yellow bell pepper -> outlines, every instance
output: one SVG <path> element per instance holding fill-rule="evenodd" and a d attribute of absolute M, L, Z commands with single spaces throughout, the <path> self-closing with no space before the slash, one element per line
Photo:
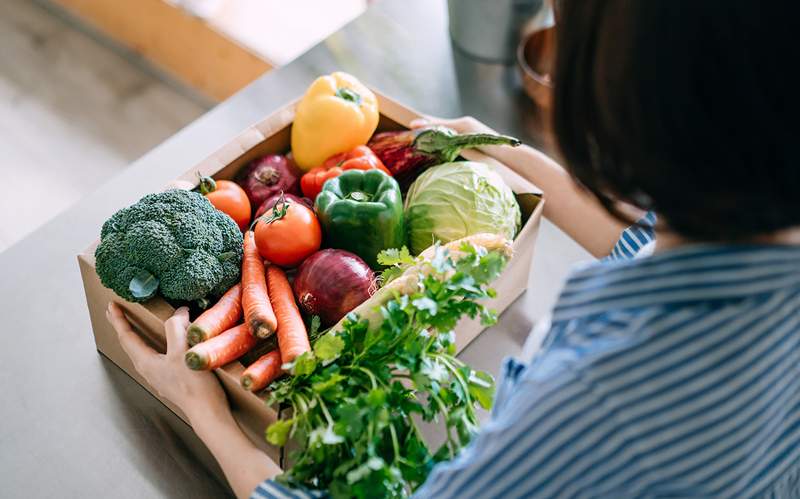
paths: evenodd
<path fill-rule="evenodd" d="M 357 146 L 366 144 L 377 127 L 379 117 L 377 100 L 374 94 L 353 76 L 342 72 L 335 72 L 329 75 L 319 77 L 312 83 L 297 106 L 295 117 L 291 132 L 291 145 L 295 162 L 300 168 L 306 171 L 323 164 L 325 160 L 334 155 L 352 150 Z"/>

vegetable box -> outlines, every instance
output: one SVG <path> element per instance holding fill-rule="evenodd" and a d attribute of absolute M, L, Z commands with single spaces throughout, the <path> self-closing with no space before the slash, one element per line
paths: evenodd
<path fill-rule="evenodd" d="M 120 304 L 134 327 L 144 339 L 163 353 L 165 345 L 164 323 L 173 313 L 173 307 L 158 296 L 142 304 L 124 301 L 102 285 L 95 271 L 94 251 L 99 241 L 94 241 L 78 258 L 97 349 L 154 395 L 158 396 L 139 375 L 118 342 L 117 336 L 105 316 L 106 304 L 112 300 Z M 466 159 L 484 162 L 493 166 L 515 193 L 522 215 L 522 227 L 513 244 L 514 255 L 503 273 L 494 284 L 498 296 L 488 305 L 500 313 L 525 291 L 527 284 L 544 200 L 540 191 L 528 181 L 504 165 L 475 151 L 463 151 L 462 156 Z M 214 154 L 182 175 L 179 179 L 197 184 L 198 172 L 219 179 L 229 179 L 252 160 L 265 154 L 282 153 L 289 149 L 290 134 L 296 103 L 291 103 L 246 130 Z M 244 367 L 238 360 L 215 370 L 225 389 L 237 420 L 253 441 L 274 458 L 278 458 L 279 450 L 268 445 L 263 437 L 265 428 L 277 418 L 276 412 L 264 403 L 264 397 L 245 391 L 239 381 Z M 381 113 L 378 131 L 404 129 L 420 114 L 376 92 Z M 456 328 L 456 342 L 459 351 L 472 341 L 483 329 L 478 320 L 463 320 Z M 160 400 L 185 421 L 186 417 L 165 399 Z"/>

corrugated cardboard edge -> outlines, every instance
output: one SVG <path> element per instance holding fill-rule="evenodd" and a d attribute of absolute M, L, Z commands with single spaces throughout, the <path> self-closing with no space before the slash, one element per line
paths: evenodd
<path fill-rule="evenodd" d="M 95 242 L 77 257 L 78 259 L 96 344 L 99 351 L 122 369 L 188 423 L 187 417 L 172 404 L 158 395 L 135 370 L 126 353 L 121 349 L 116 334 L 106 319 L 105 311 L 108 301 L 114 301 L 122 306 L 135 329 L 159 351 L 164 351 L 164 322 L 173 312 L 173 308 L 163 300 L 157 298 L 143 304 L 127 303 L 101 284 L 94 268 Z M 256 124 L 246 129 L 213 154 L 177 178 L 196 183 L 197 174 L 231 176 L 258 147 L 262 151 L 257 155 L 288 150 L 288 126 L 292 123 L 297 100 L 293 101 Z M 263 398 L 242 389 L 238 380 L 244 366 L 235 361 L 215 371 L 227 393 L 239 425 L 258 446 L 277 460 L 279 450 L 266 444 L 263 435 L 264 429 L 276 419 L 276 412 L 264 403 Z M 543 197 L 513 243 L 514 255 L 506 269 L 494 283 L 498 296 L 486 304 L 500 313 L 525 291 L 532 261 L 534 246 L 544 203 Z M 516 193 L 542 193 L 539 189 L 506 166 L 476 151 L 467 151 L 462 155 L 468 159 L 481 161 L 492 165 Z M 423 115 L 377 92 L 382 116 L 407 128 L 411 121 Z M 476 320 L 464 320 L 457 326 L 457 350 L 461 350 L 479 335 L 485 328 Z"/>

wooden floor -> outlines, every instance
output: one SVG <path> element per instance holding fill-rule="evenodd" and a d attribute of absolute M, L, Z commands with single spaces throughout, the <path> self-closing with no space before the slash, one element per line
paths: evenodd
<path fill-rule="evenodd" d="M 3 187 L 0 197 L 0 252 L 63 210 L 207 110 L 207 106 L 134 63 L 119 51 L 113 50 L 29 0 L 0 0 L 0 177 Z"/>

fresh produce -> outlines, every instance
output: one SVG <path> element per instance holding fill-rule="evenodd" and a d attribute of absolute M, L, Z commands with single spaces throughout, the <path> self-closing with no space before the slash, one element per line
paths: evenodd
<path fill-rule="evenodd" d="M 281 198 L 282 195 L 285 200 L 295 202 L 306 206 L 309 208 L 313 209 L 313 201 L 306 197 L 302 197 L 292 194 L 278 193 L 268 198 L 260 205 L 256 211 L 255 217 L 256 219 L 264 215 L 269 210 L 274 207 Z"/>
<path fill-rule="evenodd" d="M 436 252 L 443 250 L 456 261 L 472 251 L 468 248 L 481 248 L 491 253 L 495 253 L 507 260 L 513 255 L 511 240 L 496 234 L 482 233 L 470 236 L 442 245 L 433 245 L 415 257 L 411 256 L 406 248 L 386 250 L 379 255 L 379 262 L 388 268 L 382 272 L 383 286 L 368 299 L 352 310 L 352 314 L 357 314 L 361 320 L 366 321 L 370 330 L 377 329 L 384 319 L 380 308 L 397 296 L 414 293 L 419 285 L 419 280 L 436 268 L 429 263 L 436 258 Z M 347 318 L 342 318 L 331 330 L 340 330 Z"/>
<path fill-rule="evenodd" d="M 439 126 L 400 131 L 391 131 L 375 134 L 369 142 L 369 146 L 397 178 L 403 180 L 423 169 L 433 165 L 455 161 L 462 149 L 473 148 L 488 145 L 506 145 L 517 146 L 522 143 L 513 137 L 483 133 L 459 135 L 451 129 Z"/>
<path fill-rule="evenodd" d="M 326 236 L 326 241 L 330 246 L 350 251 L 361 257 L 371 268 L 378 268 L 377 254 L 384 249 L 403 246 L 405 234 L 402 200 L 399 186 L 393 178 L 378 169 L 371 170 L 349 170 L 327 182 L 315 202 L 315 207 Z"/>
<path fill-rule="evenodd" d="M 301 179 L 301 187 L 303 194 L 311 200 L 315 200 L 322 188 L 325 182 L 329 179 L 337 177 L 344 171 L 353 169 L 360 170 L 379 169 L 388 175 L 392 175 L 376 155 L 372 151 L 369 147 L 363 145 L 357 147 L 350 151 L 333 156 L 324 162 L 323 165 L 315 168 L 303 175 Z"/>
<path fill-rule="evenodd" d="M 478 429 L 477 405 L 488 410 L 492 404 L 494 384 L 490 374 L 472 369 L 455 357 L 454 326 L 463 316 L 480 317 L 484 324 L 491 324 L 496 317 L 478 302 L 495 295 L 488 285 L 501 271 L 506 261 L 504 254 L 464 244 L 457 259 L 441 247 L 425 264 L 416 286 L 405 295 L 395 295 L 381 306 L 380 314 L 384 318 L 373 328 L 355 314 L 350 314 L 341 327 L 323 334 L 314 344 L 313 351 L 300 356 L 288 367 L 293 374 L 271 384 L 270 402 L 291 408 L 291 418 L 274 422 L 267 430 L 267 440 L 274 445 L 284 445 L 291 439 L 299 449 L 290 455 L 293 463 L 279 479 L 290 485 L 326 490 L 333 498 L 407 497 L 424 481 L 434 464 L 456 456 Z M 427 445 L 417 424 L 418 419 L 446 426 L 446 440 L 438 450 Z"/>
<path fill-rule="evenodd" d="M 239 358 L 255 346 L 259 340 L 251 334 L 247 324 L 240 324 L 208 340 L 194 346 L 187 351 L 184 359 L 187 366 L 194 370 L 210 370 L 218 368 Z"/>
<path fill-rule="evenodd" d="M 201 314 L 188 328 L 187 333 L 187 337 L 189 345 L 194 345 L 205 341 L 238 324 L 242 316 L 241 293 L 241 285 L 238 283 L 232 287 L 210 308 Z"/>
<path fill-rule="evenodd" d="M 253 207 L 260 207 L 267 199 L 281 193 L 299 195 L 299 181 L 302 174 L 290 157 L 277 154 L 269 154 L 253 161 L 238 175 L 237 181 L 245 191 L 251 202 Z"/>
<path fill-rule="evenodd" d="M 306 327 L 296 304 L 292 288 L 283 270 L 276 266 L 270 264 L 267 268 L 266 274 L 270 300 L 277 319 L 277 333 L 280 356 L 283 362 L 291 362 L 299 355 L 311 350 L 308 334 Z"/>
<path fill-rule="evenodd" d="M 377 99 L 372 92 L 351 75 L 341 72 L 336 72 L 329 75 L 319 77 L 313 82 L 297 105 L 295 117 L 291 131 L 291 146 L 295 161 L 300 168 L 305 171 L 320 165 L 327 159 L 336 154 L 348 151 L 359 145 L 365 145 L 377 127 L 379 117 Z"/>
<path fill-rule="evenodd" d="M 234 182 L 226 180 L 219 180 L 217 181 L 210 177 L 201 175 L 199 188 L 200 192 L 211 202 L 214 207 L 230 216 L 237 224 L 242 231 L 246 230 L 250 223 L 251 211 L 251 207 L 250 202 L 246 193 L 239 185 Z"/>
<path fill-rule="evenodd" d="M 264 259 L 271 263 L 285 267 L 295 267 L 307 257 L 319 249 L 322 239 L 322 232 L 316 216 L 312 210 L 303 204 L 296 203 L 282 198 L 269 210 L 254 223 L 255 241 L 259 252 Z"/>
<path fill-rule="evenodd" d="M 282 363 L 281 355 L 279 350 L 274 350 L 262 356 L 248 367 L 243 373 L 240 379 L 240 382 L 243 388 L 252 392 L 257 392 L 263 389 L 270 383 L 280 376 Z"/>
<path fill-rule="evenodd" d="M 242 266 L 242 304 L 245 321 L 254 337 L 265 338 L 273 334 L 277 328 L 277 320 L 270 301 L 265 274 L 264 263 L 259 254 L 252 231 L 247 231 L 244 237 L 244 254 Z"/>
<path fill-rule="evenodd" d="M 344 250 L 332 249 L 324 249 L 307 258 L 299 268 L 293 283 L 294 294 L 301 308 L 306 314 L 319 316 L 323 325 L 329 326 L 337 322 L 354 308 L 372 295 L 377 287 L 374 274 L 367 264 L 358 256 Z"/>
<path fill-rule="evenodd" d="M 219 211 L 199 193 L 175 189 L 145 196 L 138 202 L 117 212 L 104 223 L 101 232 L 101 240 L 95 251 L 96 270 L 103 284 L 128 301 L 143 302 L 158 294 L 172 300 L 204 302 L 207 298 L 221 295 L 239 281 L 242 252 L 242 233 L 230 217 Z"/>
<path fill-rule="evenodd" d="M 484 163 L 461 161 L 439 165 L 426 171 L 411 185 L 405 200 L 405 213 L 409 246 L 413 254 L 417 254 L 438 241 L 444 243 L 477 233 L 495 233 L 513 239 L 520 225 L 521 213 L 513 193 L 500 176 Z"/>

